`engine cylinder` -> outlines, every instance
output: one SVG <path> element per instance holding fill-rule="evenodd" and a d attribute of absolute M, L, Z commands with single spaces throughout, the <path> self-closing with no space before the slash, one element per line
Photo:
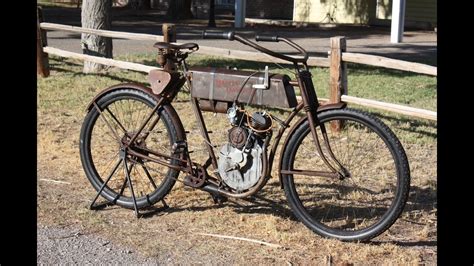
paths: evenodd
<path fill-rule="evenodd" d="M 250 121 L 252 128 L 259 130 L 265 130 L 269 129 L 272 125 L 272 122 L 270 117 L 264 112 L 254 112 L 251 117 Z"/>

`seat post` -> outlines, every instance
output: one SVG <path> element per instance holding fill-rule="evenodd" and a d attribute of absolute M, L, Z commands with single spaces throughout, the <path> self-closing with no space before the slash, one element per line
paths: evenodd
<path fill-rule="evenodd" d="M 166 23 L 162 25 L 163 37 L 163 41 L 167 43 L 175 43 L 176 41 L 176 34 L 175 25 Z M 174 67 L 174 60 L 168 60 L 171 59 L 169 55 L 171 51 L 169 49 L 164 50 L 166 51 L 164 55 L 162 56 L 165 58 L 160 58 L 157 60 L 164 60 L 164 64 L 162 65 L 164 69 L 165 70 L 171 72 L 175 70 Z"/>

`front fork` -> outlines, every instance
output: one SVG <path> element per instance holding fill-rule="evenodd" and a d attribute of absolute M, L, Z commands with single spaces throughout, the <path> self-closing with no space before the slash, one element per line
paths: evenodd
<path fill-rule="evenodd" d="M 332 172 L 337 173 L 338 177 L 342 180 L 350 176 L 349 172 L 339 161 L 334 154 L 329 143 L 329 138 L 328 140 L 326 129 L 324 124 L 320 124 L 317 115 L 317 110 L 319 106 L 319 103 L 311 77 L 311 73 L 307 70 L 299 70 L 298 76 L 296 75 L 300 89 L 303 102 L 303 110 L 305 111 L 309 124 L 312 136 L 318 152 L 320 154 L 323 161 L 329 168 Z M 316 128 L 317 125 L 319 125 L 321 129 L 321 133 L 330 158 L 336 165 L 336 167 L 331 164 L 325 154 L 323 153 Z"/>

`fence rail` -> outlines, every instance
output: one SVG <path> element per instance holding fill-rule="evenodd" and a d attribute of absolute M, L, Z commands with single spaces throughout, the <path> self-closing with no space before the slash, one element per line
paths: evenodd
<path fill-rule="evenodd" d="M 356 104 L 368 107 L 380 109 L 394 112 L 406 115 L 411 116 L 433 120 L 437 121 L 437 113 L 433 111 L 422 109 L 406 106 L 395 104 L 378 101 L 369 99 L 360 98 L 352 96 L 346 95 L 342 95 L 341 100 L 345 102 L 350 103 Z"/>
<path fill-rule="evenodd" d="M 345 62 L 349 62 L 369 65 L 400 70 L 413 72 L 428 75 L 437 76 L 437 67 L 427 65 L 418 63 L 410 62 L 378 56 L 358 53 L 354 53 L 344 52 L 342 55 L 342 60 Z"/>
<path fill-rule="evenodd" d="M 93 34 L 105 37 L 117 38 L 124 39 L 134 40 L 155 41 L 163 41 L 163 36 L 158 35 L 146 34 L 134 33 L 115 31 L 91 29 L 81 27 L 51 23 L 42 22 L 40 25 L 41 29 L 48 30 L 66 31 L 71 32 L 82 33 Z"/>
<path fill-rule="evenodd" d="M 319 57 L 310 57 L 307 64 L 311 66 L 330 67 L 330 95 L 329 102 L 338 102 L 342 101 L 379 109 L 386 110 L 410 116 L 437 121 L 437 112 L 401 105 L 354 97 L 347 95 L 347 71 L 346 62 L 357 63 L 430 75 L 437 76 L 437 67 L 387 58 L 379 56 L 346 52 L 345 37 L 332 37 L 331 42 L 331 49 L 329 58 Z M 46 30 L 58 30 L 81 33 L 95 34 L 106 37 L 136 40 L 174 42 L 176 37 L 173 28 L 168 24 L 163 24 L 163 36 L 157 35 L 90 29 L 74 26 L 49 23 L 38 21 L 37 42 L 37 57 L 38 73 L 46 78 L 49 74 L 47 54 L 88 61 L 130 70 L 148 73 L 151 70 L 160 68 L 141 64 L 75 53 L 47 46 Z M 227 49 L 204 46 L 200 46 L 200 48 L 196 53 L 250 61 L 265 62 L 288 63 L 261 53 Z"/>
<path fill-rule="evenodd" d="M 99 57 L 76 53 L 67 51 L 52 47 L 44 47 L 43 50 L 46 53 L 62 57 L 77 59 L 101 64 L 130 70 L 148 73 L 152 70 L 157 69 L 161 69 L 161 68 L 135 63 L 117 60 L 111 59 L 109 58 Z"/>

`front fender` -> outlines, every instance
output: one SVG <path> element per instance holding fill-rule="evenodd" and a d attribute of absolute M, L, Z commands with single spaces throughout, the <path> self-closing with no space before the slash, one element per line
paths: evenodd
<path fill-rule="evenodd" d="M 283 185 L 282 178 L 281 169 L 283 157 L 285 150 L 289 141 L 297 129 L 307 120 L 307 116 L 304 116 L 299 119 L 292 127 L 285 140 L 281 150 L 280 153 L 278 171 L 279 178 L 280 184 L 280 186 L 283 190 Z M 342 109 L 346 107 L 346 103 L 342 102 L 341 103 L 337 103 L 331 104 L 320 105 L 317 110 L 317 114 L 321 113 L 325 111 L 338 109 Z"/>

